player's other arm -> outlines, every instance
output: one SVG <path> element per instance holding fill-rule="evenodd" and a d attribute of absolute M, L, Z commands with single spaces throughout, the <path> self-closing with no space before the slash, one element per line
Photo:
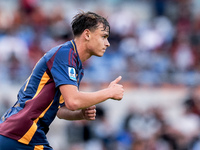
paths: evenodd
<path fill-rule="evenodd" d="M 88 108 L 74 111 L 72 111 L 67 108 L 66 107 L 66 106 L 61 107 L 58 111 L 57 113 L 57 117 L 60 119 L 71 120 L 84 120 L 82 119 L 89 120 L 95 120 L 96 114 L 96 106 L 94 105 Z"/>
<path fill-rule="evenodd" d="M 121 76 L 120 76 L 111 82 L 107 88 L 94 92 L 83 92 L 79 91 L 77 87 L 73 85 L 62 85 L 59 87 L 62 95 L 64 99 L 66 108 L 73 111 L 75 110 L 84 109 L 102 102 L 108 99 L 121 100 L 123 97 L 124 90 L 122 85 L 121 85 L 117 83 L 121 80 Z"/>

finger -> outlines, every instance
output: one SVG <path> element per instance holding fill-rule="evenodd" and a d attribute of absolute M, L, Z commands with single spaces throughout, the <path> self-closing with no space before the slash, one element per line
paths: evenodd
<path fill-rule="evenodd" d="M 87 110 L 86 113 L 89 114 L 96 114 L 96 109 L 92 109 L 94 110 Z"/>
<path fill-rule="evenodd" d="M 88 119 L 90 120 L 95 120 L 95 117 L 91 117 L 91 118 Z"/>
<path fill-rule="evenodd" d="M 87 110 L 91 110 L 96 109 L 96 106 L 94 105 L 89 107 L 88 106 Z"/>
<path fill-rule="evenodd" d="M 87 114 L 86 119 L 87 120 L 95 120 L 96 116 L 96 114 Z"/>
<path fill-rule="evenodd" d="M 120 76 L 116 78 L 113 82 L 114 83 L 118 83 L 122 78 L 122 76 Z"/>
<path fill-rule="evenodd" d="M 87 114 L 88 117 L 95 117 L 97 115 L 95 114 Z"/>

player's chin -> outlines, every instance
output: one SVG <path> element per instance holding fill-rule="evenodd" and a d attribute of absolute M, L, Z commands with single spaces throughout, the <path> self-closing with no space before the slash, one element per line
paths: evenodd
<path fill-rule="evenodd" d="M 97 54 L 96 56 L 101 57 L 104 55 L 105 51 L 101 51 L 103 52 Z"/>

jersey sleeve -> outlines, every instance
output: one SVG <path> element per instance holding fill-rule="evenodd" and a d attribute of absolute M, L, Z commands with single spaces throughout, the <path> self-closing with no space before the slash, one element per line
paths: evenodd
<path fill-rule="evenodd" d="M 60 48 L 55 56 L 53 63 L 53 65 L 51 69 L 51 73 L 53 77 L 55 83 L 57 87 L 64 84 L 69 84 L 73 85 L 78 86 L 77 80 L 76 78 L 77 70 L 76 61 L 75 57 L 76 55 L 73 49 L 71 49 L 68 47 L 65 46 Z"/>

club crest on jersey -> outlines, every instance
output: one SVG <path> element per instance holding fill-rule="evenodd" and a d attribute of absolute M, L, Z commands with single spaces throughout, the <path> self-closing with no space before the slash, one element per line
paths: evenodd
<path fill-rule="evenodd" d="M 68 69 L 68 73 L 71 80 L 77 81 L 76 78 L 76 72 L 74 68 L 70 67 Z"/>

